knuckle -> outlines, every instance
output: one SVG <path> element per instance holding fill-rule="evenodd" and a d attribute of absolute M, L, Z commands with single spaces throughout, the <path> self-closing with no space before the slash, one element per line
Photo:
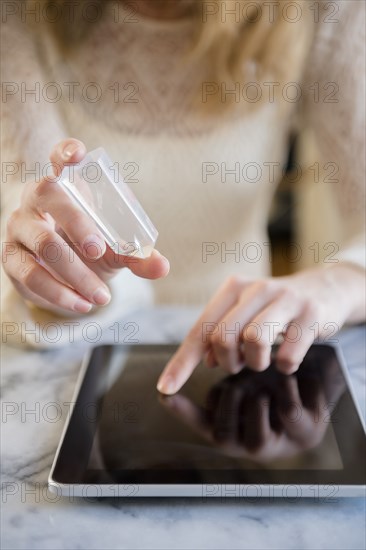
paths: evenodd
<path fill-rule="evenodd" d="M 218 332 L 219 333 L 215 333 L 212 337 L 212 345 L 213 345 L 215 349 L 219 349 L 223 352 L 227 352 L 233 348 L 233 344 L 232 339 L 226 336 L 224 337 Z"/>
<path fill-rule="evenodd" d="M 34 181 L 28 181 L 24 186 L 21 196 L 21 205 L 26 208 L 27 208 L 32 201 L 35 193 L 38 182 Z"/>
<path fill-rule="evenodd" d="M 35 244 L 38 248 L 41 254 L 43 254 L 46 248 L 55 243 L 55 239 L 51 232 L 46 231 L 41 233 L 37 236 L 35 240 Z"/>
<path fill-rule="evenodd" d="M 77 276 L 76 281 L 76 286 L 80 288 L 81 288 L 85 287 L 85 283 L 86 283 L 88 277 L 86 276 L 88 275 L 83 269 L 81 273 L 81 274 Z"/>
<path fill-rule="evenodd" d="M 276 284 L 272 279 L 268 278 L 267 279 L 263 279 L 253 282 L 253 287 L 255 291 L 256 294 L 262 294 L 267 295 L 271 293 L 275 290 L 277 285 Z"/>
<path fill-rule="evenodd" d="M 60 289 L 59 290 L 55 290 L 53 294 L 53 300 L 55 304 L 62 308 L 67 309 L 69 306 L 68 293 L 66 290 Z"/>
<path fill-rule="evenodd" d="M 262 334 L 263 332 L 261 326 L 257 324 L 248 324 L 244 329 L 242 333 L 243 340 L 245 345 L 250 345 L 255 350 L 259 350 L 263 349 L 267 347 L 267 343 L 264 338 Z"/>
<path fill-rule="evenodd" d="M 279 298 L 286 302 L 291 303 L 296 302 L 298 301 L 300 297 L 297 291 L 292 288 L 288 287 L 286 287 L 280 290 Z"/>
<path fill-rule="evenodd" d="M 307 299 L 303 307 L 303 312 L 306 317 L 310 319 L 316 319 L 320 317 L 321 311 L 321 306 L 315 300 L 309 299 Z"/>
<path fill-rule="evenodd" d="M 75 279 L 75 288 L 80 290 L 84 295 L 88 295 L 92 294 L 96 287 L 103 285 L 100 281 L 96 280 L 96 275 L 92 272 L 83 264 L 80 272 Z"/>
<path fill-rule="evenodd" d="M 233 275 L 229 277 L 228 277 L 225 282 L 224 284 L 225 288 L 228 292 L 231 292 L 236 293 L 242 289 L 244 282 L 244 278 L 237 275 Z"/>
<path fill-rule="evenodd" d="M 220 349 L 224 352 L 228 352 L 235 348 L 235 342 L 228 338 L 224 338 L 219 341 L 219 345 Z"/>
<path fill-rule="evenodd" d="M 63 225 L 64 229 L 67 233 L 71 231 L 75 232 L 75 228 L 80 228 L 84 226 L 86 220 L 85 215 L 83 212 L 76 210 L 71 210 L 68 216 Z"/>
<path fill-rule="evenodd" d="M 28 263 L 20 268 L 19 273 L 18 271 L 19 277 L 18 275 L 19 280 L 24 286 L 28 287 L 32 287 L 37 271 L 37 265 L 34 263 Z"/>
<path fill-rule="evenodd" d="M 288 370 L 292 370 L 296 368 L 296 371 L 302 361 L 306 352 L 306 350 L 303 351 L 289 348 L 284 351 L 279 351 L 277 356 L 277 360 L 281 365 L 283 369 Z"/>
<path fill-rule="evenodd" d="M 254 287 L 259 291 L 264 291 L 268 289 L 270 285 L 270 283 L 268 279 L 260 279 L 262 280 L 255 281 L 253 284 Z"/>
<path fill-rule="evenodd" d="M 220 336 L 219 332 L 217 332 L 211 336 L 211 342 L 214 347 L 219 347 L 221 343 L 221 334 Z"/>
<path fill-rule="evenodd" d="M 36 183 L 33 189 L 34 196 L 38 201 L 41 206 L 45 199 L 52 190 L 54 185 L 55 181 L 53 178 L 49 177 L 47 178 L 43 178 L 37 182 Z"/>
<path fill-rule="evenodd" d="M 34 194 L 37 199 L 42 199 L 47 192 L 48 190 L 48 181 L 44 179 L 39 180 L 41 181 L 36 182 L 36 183 L 33 190 Z"/>
<path fill-rule="evenodd" d="M 6 228 L 7 234 L 13 234 L 13 233 L 17 226 L 18 226 L 21 215 L 21 211 L 18 207 L 18 209 L 14 210 L 11 214 L 7 221 Z"/>
<path fill-rule="evenodd" d="M 248 364 L 253 370 L 260 371 L 265 370 L 269 366 L 270 362 L 270 346 L 265 345 L 261 342 L 256 342 L 253 344 L 252 342 L 249 346 L 245 344 L 244 347 L 244 354 L 246 349 L 246 355 Z"/>
<path fill-rule="evenodd" d="M 266 349 L 267 351 L 268 346 L 267 342 L 262 338 L 256 338 L 256 339 L 249 342 L 246 344 L 250 343 L 254 352 L 260 354 L 262 354 Z"/>

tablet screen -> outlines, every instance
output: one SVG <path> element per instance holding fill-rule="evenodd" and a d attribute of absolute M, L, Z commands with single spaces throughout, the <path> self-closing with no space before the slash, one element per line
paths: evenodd
<path fill-rule="evenodd" d="M 363 430 L 335 351 L 331 346 L 315 345 L 310 349 L 296 374 L 285 376 L 275 369 L 275 360 L 265 372 L 256 373 L 247 368 L 235 375 L 229 375 L 218 368 L 208 369 L 200 365 L 179 393 L 173 396 L 161 396 L 156 389 L 156 384 L 162 370 L 175 350 L 176 346 L 105 346 L 95 349 L 85 376 L 56 465 L 55 478 L 64 483 L 301 483 L 364 483 L 365 440 Z"/>

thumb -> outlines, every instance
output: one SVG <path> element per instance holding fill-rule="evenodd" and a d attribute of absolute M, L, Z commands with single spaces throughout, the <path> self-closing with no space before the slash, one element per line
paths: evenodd
<path fill-rule="evenodd" d="M 131 256 L 126 256 L 114 254 L 114 258 L 113 267 L 127 267 L 137 276 L 148 279 L 157 279 L 162 278 L 168 275 L 170 269 L 170 265 L 168 259 L 162 255 L 157 250 L 153 250 L 152 254 L 147 258 L 142 259 Z"/>

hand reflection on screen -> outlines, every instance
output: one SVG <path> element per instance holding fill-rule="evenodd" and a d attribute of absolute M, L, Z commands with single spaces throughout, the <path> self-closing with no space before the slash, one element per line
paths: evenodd
<path fill-rule="evenodd" d="M 345 387 L 331 376 L 332 367 L 330 363 L 327 375 L 322 380 L 314 374 L 303 376 L 296 374 L 288 376 L 273 372 L 254 373 L 248 370 L 226 378 L 214 386 L 207 395 L 205 407 L 200 407 L 182 393 L 159 398 L 164 407 L 206 440 L 230 457 L 250 459 L 263 464 L 279 459 L 286 459 L 317 446 L 321 443 L 330 421 L 330 415 Z"/>

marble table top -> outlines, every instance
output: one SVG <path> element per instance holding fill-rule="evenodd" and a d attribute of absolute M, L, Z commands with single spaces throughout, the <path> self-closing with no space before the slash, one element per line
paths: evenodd
<path fill-rule="evenodd" d="M 330 502 L 313 499 L 284 500 L 278 499 L 184 499 L 71 499 L 51 494 L 47 489 L 47 478 L 67 414 L 67 407 L 58 415 L 49 403 L 68 403 L 71 399 L 82 356 L 87 345 L 74 344 L 62 350 L 32 351 L 2 346 L 2 399 L 1 454 L 2 478 L 1 548 L 6 549 L 191 549 L 364 549 L 366 545 L 365 510 L 365 498 L 336 499 Z M 148 312 L 138 312 L 129 316 L 128 321 L 137 323 L 139 341 L 160 343 L 180 341 L 197 315 L 195 310 L 162 308 Z M 346 329 L 337 335 L 346 359 L 352 381 L 363 415 L 365 415 L 365 325 Z"/>

